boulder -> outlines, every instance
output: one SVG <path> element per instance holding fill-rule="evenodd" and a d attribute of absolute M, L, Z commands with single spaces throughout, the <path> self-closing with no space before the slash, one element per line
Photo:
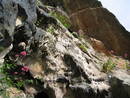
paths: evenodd
<path fill-rule="evenodd" d="M 129 93 L 130 89 L 130 76 L 126 71 L 122 70 L 118 70 L 114 72 L 111 76 L 111 78 L 109 78 L 109 82 L 111 86 L 111 90 L 112 92 L 113 98 L 117 98 L 118 95 L 118 98 L 129 98 L 130 96 L 130 91 Z"/>

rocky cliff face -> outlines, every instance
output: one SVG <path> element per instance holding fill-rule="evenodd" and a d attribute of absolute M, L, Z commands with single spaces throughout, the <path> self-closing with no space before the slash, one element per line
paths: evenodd
<path fill-rule="evenodd" d="M 129 88 L 130 90 L 130 81 L 129 68 L 129 61 L 123 59 L 119 57 L 112 56 L 108 57 L 95 51 L 92 47 L 90 43 L 90 39 L 85 39 L 79 36 L 75 33 L 70 32 L 62 23 L 66 22 L 58 20 L 62 20 L 54 17 L 56 15 L 51 12 L 60 12 L 57 8 L 45 6 L 39 1 L 31 0 L 1 0 L 0 3 L 1 8 L 0 11 L 5 14 L 0 14 L 2 18 L 0 18 L 4 20 L 1 24 L 1 42 L 0 46 L 2 47 L 0 53 L 1 68 L 0 69 L 0 97 L 3 98 L 5 97 L 14 98 L 18 97 L 23 98 L 39 98 L 43 97 L 48 98 L 101 98 L 130 98 Z M 94 0 L 89 4 L 92 6 L 101 6 L 101 3 L 96 4 Z M 122 65 L 124 67 L 128 67 L 127 70 L 120 67 L 118 64 Z M 62 15 L 62 11 L 60 10 L 61 13 L 60 18 L 65 19 Z M 124 63 L 120 64 L 120 61 L 124 61 Z"/>
<path fill-rule="evenodd" d="M 16 20 L 18 20 L 22 22 L 25 26 L 25 30 L 29 32 L 27 33 L 33 33 L 31 34 L 35 33 L 35 27 L 34 23 L 36 20 L 37 16 L 36 11 L 36 7 L 35 0 L 28 1 L 24 0 L 25 1 L 15 0 L 1 0 L 0 3 L 1 4 L 0 7 L 0 22 L 1 20 L 0 25 L 0 58 L 2 59 L 5 55 L 9 49 L 11 49 L 11 44 L 13 40 L 13 36 L 15 33 Z M 9 47 L 10 45 L 10 48 L 7 48 Z"/>
<path fill-rule="evenodd" d="M 110 50 L 114 50 L 115 52 L 115 54 L 123 56 L 125 53 L 130 54 L 130 46 L 129 48 L 130 42 L 130 34 L 119 22 L 114 15 L 105 8 L 102 7 L 101 3 L 97 0 L 75 0 L 75 2 L 72 1 L 74 0 L 64 0 L 65 5 L 73 25 L 73 29 L 78 32 L 79 30 L 83 30 L 85 34 L 89 36 L 97 39 L 103 42 L 107 49 L 108 48 Z"/>

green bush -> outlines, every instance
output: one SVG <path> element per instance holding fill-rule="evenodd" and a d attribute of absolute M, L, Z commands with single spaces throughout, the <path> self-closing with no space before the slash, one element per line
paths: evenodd
<path fill-rule="evenodd" d="M 109 58 L 106 63 L 103 64 L 103 68 L 102 71 L 105 72 L 109 72 L 115 68 L 116 66 L 116 64 L 112 61 L 113 60 Z"/>
<path fill-rule="evenodd" d="M 81 44 L 80 43 L 79 47 L 82 51 L 86 53 L 87 51 L 87 47 L 85 45 Z"/>
<path fill-rule="evenodd" d="M 25 80 L 31 80 L 32 78 L 29 72 L 30 71 L 24 71 L 21 69 L 25 67 L 24 66 L 18 65 L 17 65 L 10 63 L 6 62 L 0 69 L 0 71 L 4 76 L 1 80 L 1 82 L 3 82 L 7 84 L 9 86 L 11 86 L 16 87 L 20 89 L 23 88 L 24 84 L 28 81 Z"/>
<path fill-rule="evenodd" d="M 4 64 L 1 66 L 0 71 L 0 73 L 4 76 L 0 78 L 0 82 L 3 84 L 4 83 L 8 85 L 9 87 L 12 86 L 10 87 L 15 87 L 19 89 L 23 89 L 22 90 L 24 89 L 24 85 L 26 84 L 30 84 L 37 85 L 39 84 L 38 80 L 39 82 L 39 79 L 34 79 L 31 74 L 30 71 L 29 67 L 26 65 L 20 64 L 22 65 L 18 64 L 17 65 L 17 61 L 9 60 L 6 58 Z M 22 58 L 26 57 L 27 54 L 26 51 L 22 51 L 20 54 L 16 54 L 14 58 L 17 58 L 18 61 L 18 57 L 20 59 L 24 59 Z"/>
<path fill-rule="evenodd" d="M 57 11 L 53 11 L 53 12 L 49 14 L 52 16 L 53 16 L 61 22 L 66 28 L 70 28 L 71 26 L 70 20 L 67 18 L 69 17 L 67 17 L 61 13 Z"/>

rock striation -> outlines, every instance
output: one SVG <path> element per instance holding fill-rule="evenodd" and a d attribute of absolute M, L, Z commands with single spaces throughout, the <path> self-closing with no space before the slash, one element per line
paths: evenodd
<path fill-rule="evenodd" d="M 50 15 L 49 12 L 56 8 L 50 7 L 52 8 L 46 7 L 41 3 L 36 5 L 36 0 L 1 0 L 0 2 L 1 10 L 0 8 L 1 13 L 4 12 L 3 17 L 4 21 L 1 25 L 0 33 L 4 37 L 1 37 L 1 46 L 7 49 L 2 56 L 0 54 L 0 60 L 8 60 L 14 63 L 21 68 L 22 72 L 27 72 L 23 75 L 26 80 L 27 76 L 36 82 L 31 84 L 27 83 L 24 84 L 20 91 L 17 88 L 17 86 L 4 88 L 5 84 L 3 85 L 0 81 L 0 89 L 5 90 L 5 95 L 4 93 L 0 94 L 0 97 L 4 98 L 7 94 L 9 98 L 21 97 L 19 98 L 38 98 L 42 97 L 49 98 L 87 98 L 85 97 L 94 98 L 122 98 L 123 95 L 126 98 L 130 97 L 129 91 L 130 85 L 130 75 L 125 71 L 118 71 L 109 75 L 101 71 L 103 64 L 105 61 L 105 57 L 102 57 L 102 55 L 97 55 L 98 53 L 94 50 L 88 40 L 83 39 L 85 38 L 74 37 L 72 33 L 57 19 Z M 94 0 L 92 0 L 93 3 L 89 2 L 91 6 L 101 6 L 101 3 L 96 4 Z M 117 91 L 114 89 L 119 89 L 119 83 L 123 89 Z M 17 76 L 18 73 L 14 73 L 13 77 Z M 2 78 L 3 74 L 0 73 L 0 79 Z M 10 42 L 7 46 L 6 41 Z M 16 83 L 17 79 L 13 82 Z M 122 91 L 124 93 L 118 93 Z M 12 39 L 8 40 L 6 38 Z M 1 67 L 5 65 L 0 65 Z M 11 17 L 9 20 L 9 16 Z M 20 22 L 16 21 L 19 20 Z M 2 32 L 7 31 L 9 32 Z M 119 77 L 118 72 L 120 75 Z"/>
<path fill-rule="evenodd" d="M 82 30 L 84 31 L 85 35 L 95 38 L 98 40 L 102 41 L 107 49 L 116 51 L 115 52 L 115 54 L 119 55 L 124 56 L 125 52 L 126 53 L 130 55 L 130 46 L 129 48 L 130 42 L 130 33 L 122 26 L 114 15 L 100 4 L 102 3 L 97 0 L 75 0 L 75 2 L 72 1 L 74 0 L 64 0 L 64 4 L 67 11 L 69 15 L 73 25 L 73 30 L 77 31 Z"/>

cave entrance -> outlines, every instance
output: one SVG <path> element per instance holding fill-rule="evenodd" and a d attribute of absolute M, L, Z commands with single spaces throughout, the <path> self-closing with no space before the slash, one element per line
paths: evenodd
<path fill-rule="evenodd" d="M 41 92 L 37 94 L 37 96 L 36 94 L 34 98 L 49 98 L 49 95 L 48 94 L 44 92 Z"/>

